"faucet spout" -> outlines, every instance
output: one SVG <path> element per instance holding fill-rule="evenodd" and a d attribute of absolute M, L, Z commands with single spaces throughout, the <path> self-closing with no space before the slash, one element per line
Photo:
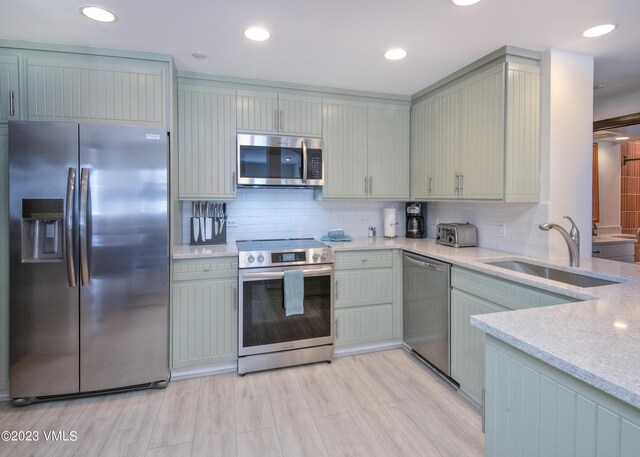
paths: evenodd
<path fill-rule="evenodd" d="M 549 222 L 538 225 L 540 229 L 545 231 L 549 231 L 553 229 L 557 230 L 563 237 L 567 245 L 569 252 L 569 262 L 571 267 L 579 267 L 580 257 L 579 244 L 580 246 L 580 235 L 576 225 L 570 217 L 565 216 L 565 218 L 569 219 L 572 224 L 571 233 L 567 232 L 563 227 L 557 224 Z"/>

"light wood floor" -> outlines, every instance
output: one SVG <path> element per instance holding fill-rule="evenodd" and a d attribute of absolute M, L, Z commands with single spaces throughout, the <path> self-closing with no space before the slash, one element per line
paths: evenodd
<path fill-rule="evenodd" d="M 402 349 L 338 358 L 331 364 L 324 363 L 246 375 L 226 374 L 171 382 L 166 390 L 149 390 L 89 398 L 49 402 L 14 409 L 9 402 L 0 402 L 0 430 L 36 430 L 40 432 L 40 441 L 26 443 L 0 442 L 0 456 L 71 456 L 96 457 L 119 456 L 164 457 L 211 456 L 390 456 L 482 456 L 483 443 L 480 414 L 463 400 L 455 391 Z M 77 432 L 76 442 L 45 441 L 43 430 Z"/>

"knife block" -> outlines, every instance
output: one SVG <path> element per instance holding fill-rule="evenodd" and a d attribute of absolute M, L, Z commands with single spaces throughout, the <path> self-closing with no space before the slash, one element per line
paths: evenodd
<path fill-rule="evenodd" d="M 214 234 L 216 219 L 220 224 L 223 220 L 209 217 L 190 217 L 190 245 L 207 245 L 226 244 L 227 240 L 227 223 L 225 222 L 221 230 L 218 234 Z M 202 227 L 206 228 L 209 223 L 211 227 L 211 238 L 208 239 L 204 236 L 207 234 L 202 231 Z M 197 230 L 198 235 L 197 239 L 193 238 Z M 200 221 L 204 221 L 203 225 Z"/>

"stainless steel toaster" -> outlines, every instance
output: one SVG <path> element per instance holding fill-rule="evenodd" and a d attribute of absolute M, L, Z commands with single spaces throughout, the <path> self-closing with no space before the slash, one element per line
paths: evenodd
<path fill-rule="evenodd" d="M 437 225 L 436 244 L 440 244 L 453 247 L 473 247 L 477 246 L 478 240 L 477 228 L 475 225 L 467 223 L 442 223 Z"/>

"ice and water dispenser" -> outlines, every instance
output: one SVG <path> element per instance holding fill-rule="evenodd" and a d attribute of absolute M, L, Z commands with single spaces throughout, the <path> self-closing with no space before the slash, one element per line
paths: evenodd
<path fill-rule="evenodd" d="M 42 262 L 59 261 L 63 259 L 64 217 L 64 199 L 22 199 L 22 262 Z"/>

